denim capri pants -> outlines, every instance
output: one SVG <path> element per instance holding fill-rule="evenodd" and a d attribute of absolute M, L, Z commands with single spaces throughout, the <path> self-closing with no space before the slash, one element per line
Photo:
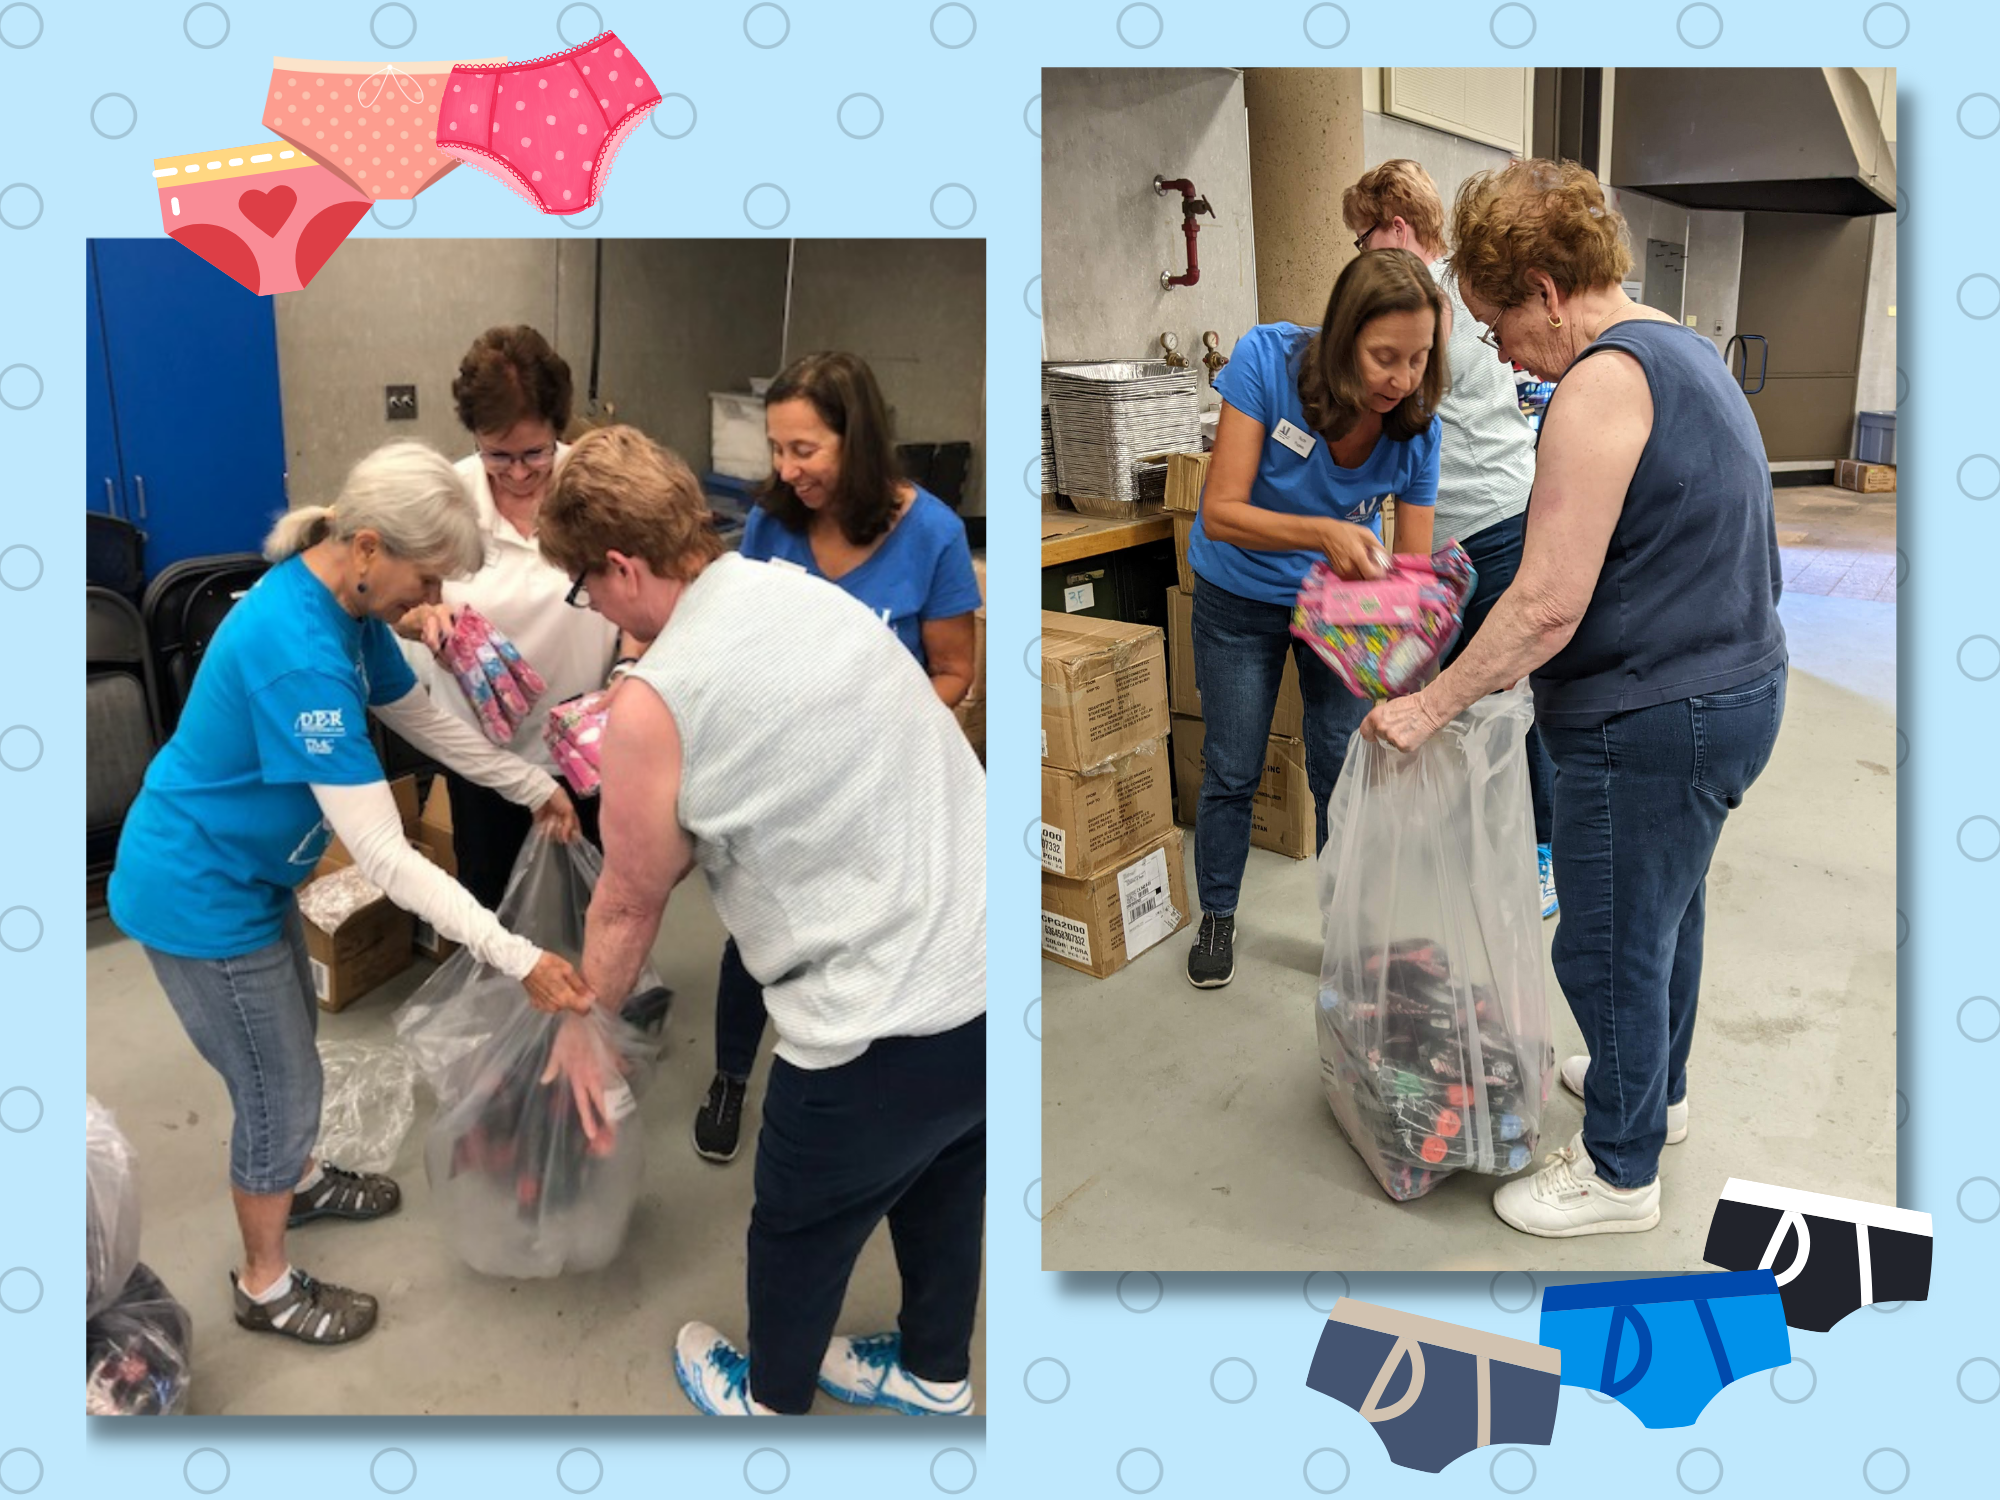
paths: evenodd
<path fill-rule="evenodd" d="M 291 908 L 280 940 L 237 958 L 195 959 L 144 949 L 160 983 L 198 1053 L 222 1075 L 234 1109 L 230 1158 L 231 1182 L 245 1194 L 268 1195 L 291 1192 L 302 1177 L 319 1133 L 323 1077 L 315 1040 L 318 1016 L 300 914 Z"/>

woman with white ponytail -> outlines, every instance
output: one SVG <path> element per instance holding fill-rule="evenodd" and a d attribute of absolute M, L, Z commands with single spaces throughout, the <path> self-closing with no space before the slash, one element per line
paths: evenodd
<path fill-rule="evenodd" d="M 245 1257 L 231 1277 L 237 1323 L 319 1344 L 347 1343 L 375 1325 L 376 1299 L 295 1271 L 285 1255 L 286 1228 L 320 1218 L 375 1219 L 400 1206 L 397 1183 L 311 1159 L 319 1131 L 322 1077 L 315 1041 L 317 1006 L 295 893 L 337 834 L 368 881 L 486 963 L 519 979 L 540 1009 L 588 1008 L 592 997 L 568 961 L 507 931 L 458 884 L 412 849 L 367 730 L 368 711 L 436 760 L 527 809 L 558 840 L 576 836 L 576 812 L 555 781 L 432 705 L 397 648 L 390 628 L 410 608 L 438 600 L 442 579 L 479 568 L 483 550 L 477 514 L 450 462 L 418 442 L 394 442 L 358 462 L 333 505 L 295 509 L 277 521 L 265 545 L 272 568 L 227 616 L 205 655 L 175 732 L 153 761 L 125 825 L 108 894 L 113 920 L 142 946 L 195 1048 L 224 1077 L 234 1109 L 230 1178 Z"/>

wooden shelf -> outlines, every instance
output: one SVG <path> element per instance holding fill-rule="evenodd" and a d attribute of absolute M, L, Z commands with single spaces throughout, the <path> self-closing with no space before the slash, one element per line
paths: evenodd
<path fill-rule="evenodd" d="M 1135 517 L 1113 519 L 1088 517 L 1069 512 L 1043 512 L 1044 524 L 1056 518 L 1079 529 L 1042 541 L 1042 567 L 1049 567 L 1120 550 L 1173 536 L 1172 513 L 1156 503 L 1142 506 Z"/>

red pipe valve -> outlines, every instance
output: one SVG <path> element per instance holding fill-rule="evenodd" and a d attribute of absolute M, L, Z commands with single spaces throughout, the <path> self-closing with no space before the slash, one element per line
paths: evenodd
<path fill-rule="evenodd" d="M 1192 286 L 1198 282 L 1200 273 L 1198 264 L 1196 238 L 1199 228 L 1197 216 L 1203 214 L 1216 218 L 1212 208 L 1206 199 L 1198 195 L 1194 185 L 1187 179 L 1167 179 L 1156 175 L 1153 190 L 1162 196 L 1171 191 L 1178 191 L 1182 197 L 1183 231 L 1186 243 L 1187 269 L 1183 275 L 1174 275 L 1169 269 L 1161 272 L 1160 283 L 1163 290 L 1179 286 Z"/>

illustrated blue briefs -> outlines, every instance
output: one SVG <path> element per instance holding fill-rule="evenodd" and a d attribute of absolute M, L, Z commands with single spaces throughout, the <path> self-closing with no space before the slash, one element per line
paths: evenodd
<path fill-rule="evenodd" d="M 1341 1297 L 1324 1328 L 1306 1382 L 1311 1388 L 1352 1408 L 1373 1425 L 1393 1464 L 1435 1474 L 1466 1452 L 1491 1444 L 1547 1444 L 1551 1439 L 1558 1406 L 1560 1357 L 1556 1351 L 1486 1332 Z"/>
<path fill-rule="evenodd" d="M 1613 1396 L 1649 1428 L 1674 1428 L 1695 1423 L 1710 1400 L 1730 1383 L 1752 1373 L 1788 1365 L 1792 1357 L 1783 1304 L 1772 1271 L 1763 1270 L 1552 1286 L 1543 1293 L 1540 1342 L 1562 1352 L 1561 1383 Z"/>

